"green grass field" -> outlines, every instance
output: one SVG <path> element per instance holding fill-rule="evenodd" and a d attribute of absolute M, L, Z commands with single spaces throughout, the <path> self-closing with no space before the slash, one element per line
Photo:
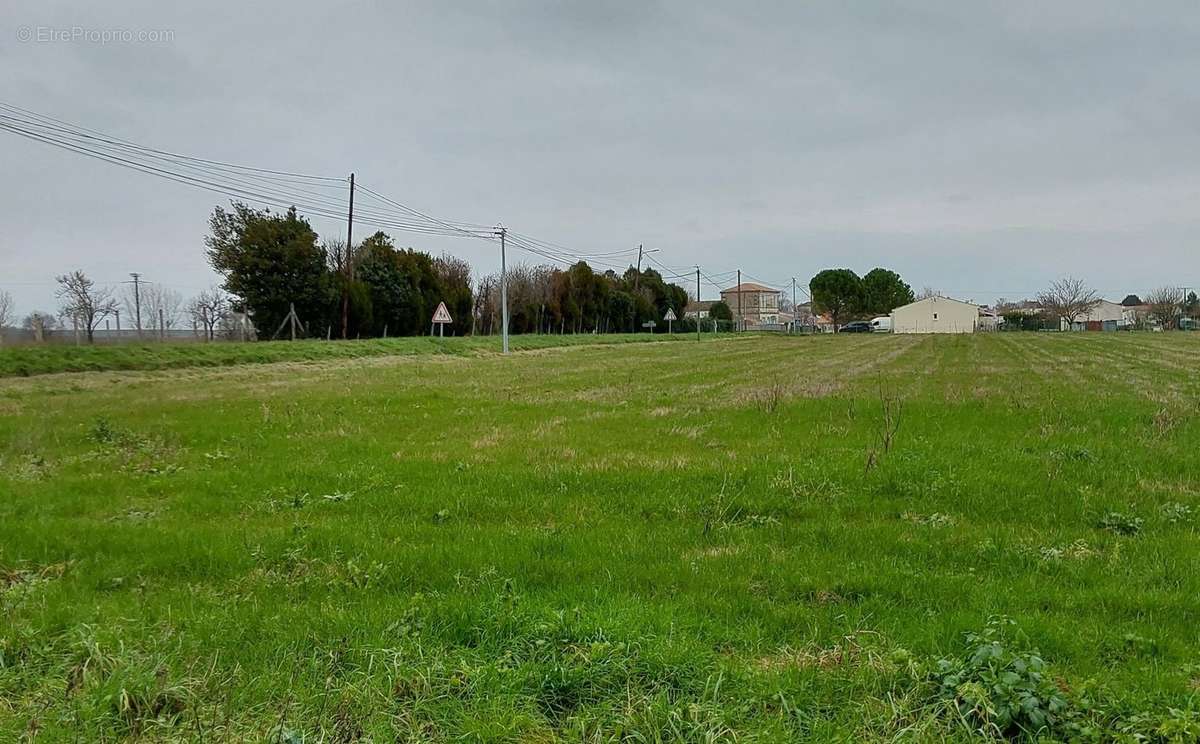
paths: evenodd
<path fill-rule="evenodd" d="M 451 353 L 418 355 L 429 340 L 407 340 L 358 358 L 286 357 L 272 347 L 227 347 L 274 364 L 9 377 L 0 381 L 0 741 L 375 741 L 966 741 L 985 737 L 1136 741 L 1196 741 L 1200 727 L 1200 334 L 1013 334 L 969 337 L 765 337 L 526 350 L 505 358 L 459 339 L 441 342 Z M 13 370 L 28 351 L 2 350 L 0 369 Z M 131 353 L 121 367 L 170 367 Z"/>
<path fill-rule="evenodd" d="M 500 347 L 499 337 L 447 338 L 409 337 L 340 342 L 310 341 L 254 343 L 160 343 L 77 346 L 66 344 L 20 346 L 0 349 L 0 377 L 25 376 L 61 372 L 173 369 L 281 362 L 302 362 L 396 355 L 468 355 L 492 352 Z M 616 344 L 635 342 L 680 340 L 682 335 L 639 335 L 571 336 L 512 336 L 510 348 L 514 350 L 526 350 L 575 345 Z"/>

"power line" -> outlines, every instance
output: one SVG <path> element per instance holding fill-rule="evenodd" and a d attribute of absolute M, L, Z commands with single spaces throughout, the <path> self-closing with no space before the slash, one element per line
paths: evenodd
<path fill-rule="evenodd" d="M 249 171 L 311 180 L 344 182 L 345 179 L 340 177 L 324 176 L 260 168 L 189 156 L 137 145 L 129 141 L 113 137 L 89 128 L 74 124 L 10 104 L 0 101 L 0 108 L 16 112 L 35 119 L 54 123 L 65 127 L 64 131 L 74 130 L 80 132 L 88 132 L 107 142 L 115 143 L 162 155 L 185 159 L 207 164 L 245 171 Z"/>
<path fill-rule="evenodd" d="M 235 176 L 203 167 L 173 160 L 174 154 L 168 157 L 141 157 L 138 152 L 94 143 L 73 134 L 41 130 L 13 123 L 12 117 L 0 114 L 0 128 L 26 138 L 116 165 L 224 195 L 280 207 L 295 207 L 315 216 L 341 219 L 348 204 L 345 200 L 290 186 L 280 186 L 261 176 L 244 174 Z M 358 209 L 359 222 L 404 231 L 431 234 L 461 235 L 466 231 L 450 223 L 442 221 L 371 192 L 385 203 L 401 207 L 404 212 Z M 250 167 L 222 164 L 254 171 L 275 172 Z M 329 179 L 344 183 L 345 179 Z"/>
<path fill-rule="evenodd" d="M 93 144 L 70 135 L 57 135 L 13 125 L 0 113 L 0 128 L 39 141 L 117 164 L 169 178 L 184 179 L 191 185 L 218 189 L 227 194 L 275 204 L 302 206 L 308 211 L 324 216 L 330 210 L 339 212 L 347 207 L 345 199 L 294 187 L 280 186 L 267 178 L 253 175 L 231 176 L 226 173 L 165 158 L 137 159 L 140 154 Z M 380 223 L 391 223 L 399 227 L 408 227 L 395 214 L 368 210 L 362 214 Z M 174 170 L 164 166 L 175 166 Z M 344 184 L 346 179 L 338 179 Z"/>
<path fill-rule="evenodd" d="M 296 208 L 308 215 L 341 221 L 348 210 L 348 202 L 342 195 L 346 178 L 259 167 L 207 158 L 203 158 L 147 146 L 0 101 L 0 128 L 22 137 L 117 166 L 231 197 L 281 208 Z M 373 204 L 355 206 L 353 220 L 365 225 L 418 234 L 471 238 L 493 241 L 498 237 L 490 225 L 441 219 L 386 196 L 359 183 L 357 187 Z M 527 234 L 508 232 L 506 237 L 516 247 L 538 257 L 566 265 L 581 261 L 618 271 L 628 269 L 610 260 L 632 254 L 633 248 L 604 252 L 585 252 Z M 650 260 L 674 280 L 691 281 L 691 268 L 676 269 L 651 256 Z M 736 271 L 701 274 L 717 290 Z M 782 287 L 746 275 L 750 279 L 783 292 Z"/>
<path fill-rule="evenodd" d="M 528 241 L 541 246 L 558 252 L 564 255 L 571 255 L 578 258 L 607 258 L 625 255 L 630 255 L 638 249 L 634 248 L 628 248 L 605 253 L 579 253 L 553 242 L 548 241 L 535 238 L 525 234 L 510 232 L 509 235 L 515 235 Z"/>
<path fill-rule="evenodd" d="M 690 282 L 694 276 L 694 269 L 691 275 L 685 275 L 681 273 L 677 273 L 673 271 L 668 267 L 653 257 L 652 255 L 648 254 L 647 257 L 649 261 L 657 265 L 667 273 L 672 279 L 681 279 Z"/>

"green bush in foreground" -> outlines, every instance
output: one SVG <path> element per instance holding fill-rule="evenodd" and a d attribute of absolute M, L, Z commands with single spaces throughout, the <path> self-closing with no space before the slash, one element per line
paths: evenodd
<path fill-rule="evenodd" d="M 937 698 L 950 710 L 949 722 L 981 737 L 1005 740 L 1095 742 L 1200 742 L 1200 711 L 1169 708 L 1162 712 L 1132 709 L 1091 679 L 1074 686 L 1057 674 L 1008 617 L 992 618 L 982 631 L 967 633 L 963 655 L 938 661 L 932 677 L 937 687 Z M 1126 644 L 1132 649 L 1146 644 L 1145 639 L 1129 638 Z"/>
<path fill-rule="evenodd" d="M 940 660 L 936 676 L 941 698 L 950 703 L 961 719 L 981 731 L 1005 738 L 1021 735 L 1034 736 L 1046 733 L 1062 735 L 1079 733 L 1078 720 L 1087 701 L 1070 701 L 1064 691 L 1048 677 L 1048 666 L 1035 649 L 1027 649 L 1011 631 L 1015 624 L 1007 618 L 992 619 L 981 633 L 968 633 L 966 654 L 960 657 Z"/>

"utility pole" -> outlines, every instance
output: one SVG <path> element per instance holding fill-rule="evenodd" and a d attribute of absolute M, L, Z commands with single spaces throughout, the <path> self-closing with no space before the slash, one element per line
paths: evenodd
<path fill-rule="evenodd" d="M 158 311 L 159 319 L 159 338 L 160 342 L 165 341 L 165 321 L 164 310 L 160 307 Z"/>
<path fill-rule="evenodd" d="M 497 228 L 495 234 L 500 237 L 501 245 L 501 294 L 502 316 L 502 350 L 504 354 L 509 354 L 509 316 L 507 294 L 506 261 L 506 228 L 502 226 Z"/>
<path fill-rule="evenodd" d="M 353 211 L 355 184 L 355 175 L 351 173 L 349 179 L 349 199 L 347 233 L 347 238 L 343 260 L 344 285 L 342 299 L 341 335 L 343 340 L 347 339 L 348 333 L 349 299 L 350 283 L 353 278 L 352 245 Z"/>
<path fill-rule="evenodd" d="M 798 312 L 796 302 L 796 282 L 795 277 L 792 277 L 792 313 L 793 317 L 792 326 L 792 332 L 795 333 L 796 329 L 796 321 L 798 316 Z"/>
<path fill-rule="evenodd" d="M 734 330 L 740 330 L 742 322 L 742 289 L 741 272 L 739 268 L 737 271 L 737 298 L 738 316 L 735 320 Z"/>
<path fill-rule="evenodd" d="M 140 311 L 140 273 L 136 272 L 130 272 L 135 292 L 135 323 L 138 339 L 142 339 L 142 327 Z"/>
<path fill-rule="evenodd" d="M 635 276 L 635 283 L 634 290 L 636 295 L 640 282 L 641 265 L 643 256 L 643 246 L 639 242 L 639 252 L 637 266 L 637 272 Z"/>
<path fill-rule="evenodd" d="M 701 341 L 701 335 L 700 324 L 701 318 L 700 313 L 701 291 L 701 275 L 700 268 L 697 264 L 696 268 L 696 288 L 697 286 L 696 300 L 697 304 L 696 309 L 696 325 L 697 341 Z"/>

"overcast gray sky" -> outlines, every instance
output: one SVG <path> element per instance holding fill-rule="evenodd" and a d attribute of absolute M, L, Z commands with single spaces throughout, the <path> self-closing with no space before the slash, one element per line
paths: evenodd
<path fill-rule="evenodd" d="M 1200 286 L 1200 3 L 1115 0 L 862 2 L 456 2 L 40 2 L 6 2 L 0 10 L 0 100 L 148 145 L 212 159 L 357 179 L 384 194 L 444 218 L 505 225 L 586 253 L 647 245 L 670 267 L 701 265 L 712 274 L 741 267 L 752 277 L 782 284 L 832 266 L 895 268 L 913 285 L 980 302 L 1029 295 L 1065 273 L 1084 277 L 1112 299 L 1167 283 Z M 216 281 L 204 262 L 202 241 L 217 195 L 117 168 L 0 132 L 0 289 L 14 293 L 21 311 L 55 308 L 53 276 L 78 266 L 105 283 L 125 279 L 131 270 L 190 295 Z M 481 273 L 499 266 L 489 242 L 395 234 L 398 244 L 463 256 Z M 171 31 L 166 42 L 24 41 L 30 29 Z M 344 234 L 344 223 L 313 219 L 323 237 Z"/>

